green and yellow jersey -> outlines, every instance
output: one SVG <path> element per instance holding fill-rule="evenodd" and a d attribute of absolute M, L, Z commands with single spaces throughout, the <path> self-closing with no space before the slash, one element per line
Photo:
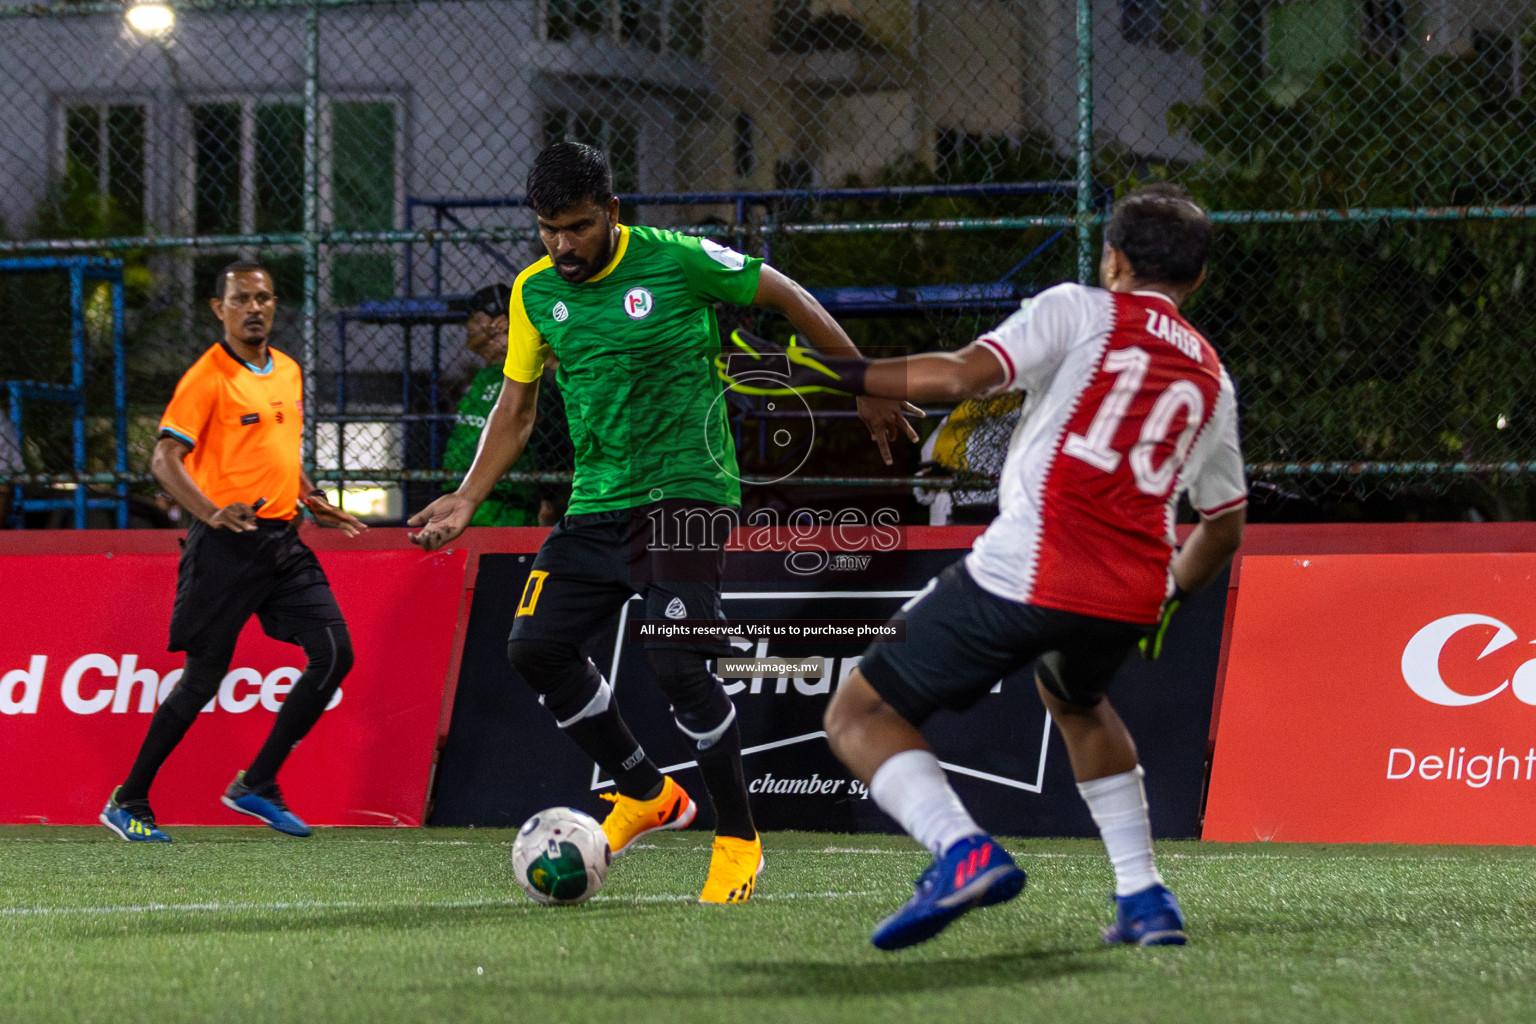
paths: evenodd
<path fill-rule="evenodd" d="M 611 264 L 588 280 L 575 284 L 563 281 L 547 256 L 522 272 L 514 283 L 509 312 L 509 348 L 503 373 L 516 381 L 531 382 L 539 376 L 549 350 L 559 358 L 558 382 L 564 397 L 575 463 L 570 513 L 618 510 L 672 498 L 688 498 L 735 506 L 741 502 L 737 465 L 713 358 L 719 351 L 719 332 L 713 306 L 719 302 L 748 305 L 756 294 L 762 262 L 709 241 L 654 228 L 623 226 Z"/>

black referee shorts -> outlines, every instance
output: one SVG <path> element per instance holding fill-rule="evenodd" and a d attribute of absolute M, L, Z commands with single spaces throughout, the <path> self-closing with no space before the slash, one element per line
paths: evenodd
<path fill-rule="evenodd" d="M 299 539 L 296 521 L 258 520 L 258 530 L 242 532 L 212 529 L 202 522 L 193 523 L 184 541 L 178 571 L 177 590 L 171 620 L 169 650 L 214 657 L 232 650 L 241 630 L 253 614 L 258 616 L 264 633 L 276 640 L 290 642 L 305 632 L 345 622 L 316 554 Z"/>
<path fill-rule="evenodd" d="M 905 642 L 876 642 L 867 649 L 859 669 L 881 697 L 911 723 L 919 726 L 939 708 L 966 711 L 1000 681 L 1040 658 L 1036 671 L 1052 693 L 1070 703 L 1092 708 L 1108 689 L 1121 663 L 1151 627 L 1010 601 L 989 593 L 974 581 L 962 561 L 949 566 L 891 620 L 905 622 Z"/>
<path fill-rule="evenodd" d="M 726 545 L 737 516 L 729 506 L 685 499 L 671 499 L 630 509 L 565 515 L 541 544 L 515 613 L 511 638 L 564 641 L 580 648 L 603 629 L 633 595 L 644 596 L 644 620 L 725 620 L 720 595 Z M 696 651 L 714 657 L 731 654 L 731 647 L 723 642 L 694 644 L 666 643 L 667 649 Z"/>

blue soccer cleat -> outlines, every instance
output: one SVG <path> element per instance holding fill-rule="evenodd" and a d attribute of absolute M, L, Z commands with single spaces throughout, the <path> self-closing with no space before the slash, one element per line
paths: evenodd
<path fill-rule="evenodd" d="M 1116 897 L 1117 915 L 1115 924 L 1103 930 L 1102 938 L 1105 943 L 1129 943 L 1143 946 L 1162 945 L 1183 945 L 1188 940 L 1184 931 L 1184 919 L 1175 896 L 1163 885 L 1157 884 L 1128 896 Z"/>
<path fill-rule="evenodd" d="M 312 834 L 310 827 L 288 809 L 274 779 L 254 789 L 245 785 L 244 779 L 245 773 L 240 771 L 221 799 L 223 804 L 233 810 L 256 818 L 277 831 L 296 837 L 307 837 Z"/>
<path fill-rule="evenodd" d="M 99 817 L 99 821 L 122 839 L 133 842 L 171 843 L 172 838 L 156 827 L 154 816 L 147 802 L 130 802 L 125 806 L 118 802 L 118 795 L 121 787 L 116 787 Z"/>
<path fill-rule="evenodd" d="M 1017 896 L 1025 886 L 1026 874 L 1000 845 L 988 836 L 979 834 L 957 842 L 919 876 L 913 897 L 899 910 L 882 921 L 871 936 L 872 945 L 884 950 L 901 949 L 931 939 L 969 909 L 1006 902 Z"/>

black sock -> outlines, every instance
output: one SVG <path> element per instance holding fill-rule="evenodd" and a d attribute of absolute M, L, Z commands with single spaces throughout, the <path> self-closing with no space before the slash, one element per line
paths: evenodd
<path fill-rule="evenodd" d="M 233 653 L 232 642 L 228 649 L 202 654 L 187 653 L 180 681 L 156 711 L 128 776 L 119 790 L 119 802 L 147 802 L 149 790 L 160 768 L 185 735 L 204 705 L 214 698 L 221 680 L 228 668 Z"/>
<path fill-rule="evenodd" d="M 168 700 L 156 710 L 129 774 L 117 793 L 119 804 L 147 802 L 150 787 L 163 763 L 185 735 L 195 718 L 184 718 Z"/>
<path fill-rule="evenodd" d="M 253 790 L 275 778 L 277 772 L 298 742 L 304 738 L 320 717 L 330 696 L 322 698 L 311 689 L 300 690 L 301 677 L 286 697 L 268 736 L 244 774 L 244 784 Z"/>
<path fill-rule="evenodd" d="M 353 654 L 346 626 L 338 624 L 302 634 L 296 640 L 305 650 L 307 661 L 305 670 L 287 695 L 268 736 L 244 776 L 245 785 L 253 789 L 273 780 L 287 757 L 318 721 L 338 686 L 353 664 Z"/>
<path fill-rule="evenodd" d="M 742 763 L 739 731 L 733 718 L 723 735 L 709 749 L 699 753 L 699 767 L 716 814 L 716 834 L 750 840 L 755 839 L 757 835 L 750 808 Z"/>
<path fill-rule="evenodd" d="M 611 703 L 602 713 L 579 719 L 564 727 L 563 731 L 614 780 L 618 791 L 624 796 L 639 800 L 655 799 L 663 786 L 663 777 L 635 740 L 620 716 L 616 703 Z"/>

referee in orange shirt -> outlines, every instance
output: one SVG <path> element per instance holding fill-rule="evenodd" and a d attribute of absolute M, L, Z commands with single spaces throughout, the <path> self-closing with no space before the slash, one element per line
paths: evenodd
<path fill-rule="evenodd" d="M 291 749 L 312 729 L 354 661 L 345 621 L 316 556 L 298 537 L 298 508 L 301 501 L 320 524 L 357 536 L 367 526 L 328 502 L 301 467 L 302 378 L 295 360 L 267 346 L 277 302 L 271 273 L 258 262 L 237 261 L 221 270 L 210 306 L 223 325 L 223 341 L 207 350 L 181 379 L 163 417 L 151 467 L 155 478 L 194 520 L 182 545 L 168 650 L 187 652 L 182 678 L 156 712 L 126 781 L 115 789 L 99 820 L 126 841 L 170 842 L 157 826 L 147 797 L 158 770 L 220 686 L 242 628 L 254 613 L 268 636 L 303 647 L 308 664 L 286 698 L 269 735 L 251 763 L 227 788 L 221 802 L 290 836 L 309 836 L 310 828 L 287 808 L 275 776 Z"/>

